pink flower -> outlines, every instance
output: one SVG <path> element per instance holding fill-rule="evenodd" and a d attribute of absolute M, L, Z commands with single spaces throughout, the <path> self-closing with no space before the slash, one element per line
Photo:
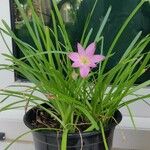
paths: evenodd
<path fill-rule="evenodd" d="M 81 77 L 85 78 L 86 77 L 87 77 L 91 69 L 92 68 L 96 67 L 96 64 L 102 61 L 105 57 L 102 55 L 94 55 L 96 47 L 95 43 L 91 43 L 85 50 L 81 45 L 81 44 L 78 43 L 77 46 L 78 52 L 71 52 L 68 56 L 73 62 L 72 67 L 77 68 L 81 69 L 80 70 L 80 73 Z"/>

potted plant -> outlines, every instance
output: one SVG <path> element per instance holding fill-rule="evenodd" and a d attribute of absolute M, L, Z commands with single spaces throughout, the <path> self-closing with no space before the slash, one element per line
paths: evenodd
<path fill-rule="evenodd" d="M 75 150 L 83 149 L 88 150 L 111 149 L 112 145 L 113 132 L 117 124 L 121 121 L 122 117 L 119 109 L 125 106 L 128 107 L 129 104 L 139 100 L 150 97 L 150 94 L 144 95 L 145 96 L 139 95 L 135 98 L 124 100 L 125 97 L 132 94 L 139 89 L 150 85 L 150 80 L 146 81 L 138 85 L 135 85 L 136 80 L 144 73 L 149 66 L 150 52 L 144 53 L 144 49 L 150 43 L 150 36 L 148 35 L 141 39 L 141 31 L 138 33 L 128 47 L 118 63 L 109 70 L 106 69 L 107 64 L 115 53 L 114 48 L 124 30 L 136 13 L 147 0 L 142 0 L 132 12 L 122 26 L 113 41 L 106 55 L 103 54 L 104 51 L 103 46 L 105 40 L 102 33 L 111 12 L 111 7 L 109 7 L 105 16 L 93 41 L 91 43 L 90 38 L 94 29 L 87 30 L 97 2 L 97 0 L 95 2 L 87 20 L 86 20 L 81 39 L 78 39 L 76 45 L 72 45 L 69 39 L 67 31 L 61 15 L 55 0 L 52 0 L 52 10 L 50 10 L 52 26 L 51 28 L 44 24 L 42 16 L 38 16 L 35 11 L 31 1 L 27 0 L 32 13 L 32 18 L 33 26 L 31 26 L 30 21 L 26 15 L 18 0 L 15 1 L 22 16 L 27 29 L 34 43 L 34 46 L 24 42 L 15 35 L 5 21 L 2 21 L 6 29 L 0 29 L 6 34 L 10 36 L 14 40 L 24 56 L 21 58 L 17 58 L 12 54 L 3 54 L 11 64 L 1 64 L 1 69 L 14 70 L 34 84 L 32 85 L 14 85 L 17 86 L 26 88 L 26 91 L 19 91 L 8 89 L 4 89 L 0 91 L 2 95 L 6 96 L 3 101 L 9 97 L 15 97 L 19 98 L 17 104 L 24 102 L 26 111 L 30 105 L 34 103 L 34 107 L 28 110 L 24 117 L 24 123 L 32 130 L 34 139 L 36 150 L 55 150 L 59 149 L 64 150 L 68 149 Z M 17 102 L 14 102 L 0 109 L 0 111 L 15 108 Z M 97 50 L 97 54 L 95 53 L 97 47 L 101 48 Z M 39 97 L 37 93 L 43 93 Z M 130 113 L 132 121 L 132 114 Z M 11 144 L 6 148 L 7 150 Z"/>

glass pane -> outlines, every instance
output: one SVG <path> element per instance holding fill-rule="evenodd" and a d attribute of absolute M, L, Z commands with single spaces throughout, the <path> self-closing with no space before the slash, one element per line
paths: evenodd
<path fill-rule="evenodd" d="M 104 54 L 106 54 L 111 44 L 113 39 L 117 33 L 121 26 L 125 20 L 140 1 L 141 0 L 98 0 L 92 19 L 89 26 L 89 30 L 93 27 L 94 31 L 91 38 L 91 42 L 92 42 L 105 15 L 107 10 L 110 5 L 112 6 L 112 11 L 104 31 L 103 34 L 105 38 L 104 49 Z M 74 46 L 80 41 L 85 22 L 93 6 L 95 1 L 91 0 L 57 0 L 58 7 L 62 15 L 64 21 L 71 41 Z M 150 33 L 150 4 L 147 2 L 137 14 L 134 18 L 130 23 L 121 37 L 114 50 L 115 52 L 117 49 L 117 53 L 112 58 L 107 66 L 107 70 L 108 70 L 117 63 L 120 58 L 125 51 L 128 46 L 137 33 L 142 30 L 143 32 L 142 37 Z M 15 4 L 13 2 L 13 10 L 15 26 L 14 30 L 19 37 L 26 42 L 30 44 L 34 45 L 32 41 L 29 37 L 29 35 L 22 19 L 19 13 L 16 8 Z M 49 26 L 51 26 L 50 17 L 50 9 L 52 9 L 51 0 L 33 0 L 33 5 L 36 11 L 39 15 L 43 14 L 44 22 Z M 21 3 L 27 14 L 30 20 L 32 15 L 30 9 L 25 0 L 20 0 Z M 146 73 L 136 82 L 139 83 L 145 80 L 150 79 L 150 68 L 147 68 Z M 21 57 L 22 55 L 16 46 L 14 50 L 17 57 Z M 147 53 L 150 49 L 150 44 L 145 50 Z M 101 49 L 97 46 L 97 52 Z M 31 22 L 32 25 L 32 19 Z"/>

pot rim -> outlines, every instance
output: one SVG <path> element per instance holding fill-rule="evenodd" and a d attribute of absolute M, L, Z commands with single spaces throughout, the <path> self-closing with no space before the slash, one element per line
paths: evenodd
<path fill-rule="evenodd" d="M 110 130 L 120 123 L 122 119 L 122 113 L 118 110 L 117 109 L 114 115 L 116 120 L 117 121 L 114 121 L 109 124 L 108 125 L 105 129 L 105 133 L 106 132 Z M 68 137 L 72 137 L 73 135 L 73 137 L 78 136 L 79 138 L 80 134 L 81 133 L 83 137 L 86 136 L 86 137 L 89 136 L 97 135 L 101 133 L 101 131 L 92 130 L 94 131 L 82 132 L 82 131 L 79 133 L 80 132 L 76 133 L 68 133 Z M 53 131 L 51 130 L 46 130 L 46 129 L 42 131 L 42 129 L 41 131 L 39 127 L 39 131 L 32 131 L 35 133 L 39 133 L 44 135 L 46 134 L 48 136 L 56 136 L 56 135 L 60 137 L 62 136 L 62 132 Z M 23 119 L 24 123 L 28 128 L 32 130 L 33 129 L 37 129 L 28 121 L 27 120 L 27 116 L 28 118 L 29 114 L 31 114 L 33 110 L 37 108 L 36 106 L 32 108 L 27 111 L 24 115 Z"/>

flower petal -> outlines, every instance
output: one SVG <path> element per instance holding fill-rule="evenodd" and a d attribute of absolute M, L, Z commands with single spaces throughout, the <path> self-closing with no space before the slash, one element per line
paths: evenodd
<path fill-rule="evenodd" d="M 92 57 L 94 55 L 96 47 L 95 43 L 94 42 L 90 44 L 86 49 L 86 55 L 89 55 L 87 56 Z"/>
<path fill-rule="evenodd" d="M 71 52 L 68 56 L 72 61 L 78 61 L 79 59 L 79 54 L 75 52 Z"/>
<path fill-rule="evenodd" d="M 92 57 L 92 61 L 95 63 L 97 63 L 102 61 L 106 58 L 102 55 L 95 55 Z"/>
<path fill-rule="evenodd" d="M 77 45 L 79 55 L 85 55 L 85 51 L 81 44 L 79 42 Z"/>
<path fill-rule="evenodd" d="M 77 61 L 73 63 L 72 66 L 73 68 L 77 68 L 82 66 L 81 65 L 80 62 Z"/>
<path fill-rule="evenodd" d="M 84 67 L 80 67 L 80 74 L 82 78 L 83 78 L 87 77 L 90 71 L 90 67 L 82 66 Z"/>
<path fill-rule="evenodd" d="M 88 66 L 92 68 L 95 68 L 96 66 L 96 65 L 92 60 Z"/>

